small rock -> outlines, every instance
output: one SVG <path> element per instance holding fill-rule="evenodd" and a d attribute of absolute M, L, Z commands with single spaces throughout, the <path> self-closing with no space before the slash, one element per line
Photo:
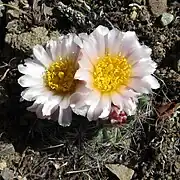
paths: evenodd
<path fill-rule="evenodd" d="M 148 0 L 148 1 L 152 14 L 157 17 L 159 16 L 166 11 L 167 7 L 167 0 Z"/>
<path fill-rule="evenodd" d="M 134 9 L 130 14 L 130 19 L 135 20 L 137 16 L 137 13 Z"/>
<path fill-rule="evenodd" d="M 3 169 L 3 171 L 1 173 L 1 175 L 4 180 L 12 180 L 14 176 L 12 171 L 8 168 L 7 168 Z"/>
<path fill-rule="evenodd" d="M 163 43 L 166 39 L 166 36 L 164 35 L 160 35 L 160 38 Z"/>
<path fill-rule="evenodd" d="M 126 166 L 118 164 L 107 164 L 105 165 L 107 169 L 108 169 L 120 179 L 118 180 L 131 180 L 134 173 L 134 170 L 131 169 L 126 167 Z"/>
<path fill-rule="evenodd" d="M 168 13 L 163 13 L 161 19 L 161 23 L 163 26 L 167 26 L 169 24 L 174 20 L 174 16 L 172 14 Z"/>
<path fill-rule="evenodd" d="M 0 163 L 0 169 L 1 171 L 8 166 L 7 165 L 7 164 L 5 160 L 2 160 Z"/>

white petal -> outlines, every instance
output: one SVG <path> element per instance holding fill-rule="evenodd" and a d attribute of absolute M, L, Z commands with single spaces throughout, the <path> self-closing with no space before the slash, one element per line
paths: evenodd
<path fill-rule="evenodd" d="M 76 87 L 76 92 L 71 95 L 70 98 L 70 104 L 72 108 L 77 107 L 75 108 L 79 108 L 86 105 L 85 103 L 86 97 L 87 99 L 89 92 L 90 94 L 90 90 L 89 89 L 85 87 L 85 83 L 79 82 L 77 88 Z"/>
<path fill-rule="evenodd" d="M 149 60 L 147 61 L 142 61 L 142 62 L 140 61 L 135 64 L 132 69 L 132 72 L 133 76 L 132 74 L 133 78 L 135 76 L 139 76 L 141 77 L 146 76 L 152 74 L 153 74 L 156 69 L 156 63 L 152 62 L 154 61 L 149 61 Z"/>
<path fill-rule="evenodd" d="M 67 51 L 67 56 L 71 58 L 73 58 L 73 60 L 77 60 L 77 56 L 79 55 L 79 51 L 80 49 L 78 45 L 74 42 L 74 38 L 76 37 L 77 38 L 79 37 L 75 34 L 69 33 L 71 34 L 66 35 L 68 36 L 68 40 L 66 45 Z"/>
<path fill-rule="evenodd" d="M 45 50 L 41 45 L 36 45 L 33 49 L 33 53 L 35 57 L 36 57 L 38 61 L 42 63 L 45 67 L 48 67 L 49 65 L 52 61 L 52 60 L 48 54 Z"/>
<path fill-rule="evenodd" d="M 69 107 L 65 109 L 62 109 L 60 106 L 59 110 L 59 114 L 58 121 L 59 125 L 66 127 L 66 126 L 70 126 L 72 119 L 72 111 L 70 107 Z"/>
<path fill-rule="evenodd" d="M 81 33 L 77 35 L 81 38 L 82 41 L 84 39 L 85 40 L 89 38 L 89 35 L 86 33 Z"/>
<path fill-rule="evenodd" d="M 139 47 L 132 48 L 134 49 L 129 54 L 127 58 L 128 61 L 132 64 L 137 63 L 139 61 L 145 61 L 150 60 L 151 62 L 151 56 L 150 58 L 151 52 L 152 50 L 148 47 L 144 45 L 142 46 L 139 45 Z"/>
<path fill-rule="evenodd" d="M 93 69 L 93 62 L 91 62 L 91 58 L 88 56 L 87 55 L 86 51 L 83 49 L 82 48 L 79 56 L 78 59 L 80 60 L 78 62 L 80 66 L 80 68 L 83 68 L 91 70 Z"/>
<path fill-rule="evenodd" d="M 51 58 L 53 61 L 56 60 L 58 53 L 57 49 L 58 43 L 57 41 L 51 40 L 47 43 L 46 48 L 47 53 L 49 51 L 50 56 L 51 54 Z"/>
<path fill-rule="evenodd" d="M 107 41 L 108 47 L 107 45 L 107 50 L 112 54 L 119 54 L 120 52 L 120 47 L 122 40 L 122 39 L 124 35 L 124 33 L 119 31 L 119 30 L 115 28 L 113 29 L 108 33 Z"/>
<path fill-rule="evenodd" d="M 89 36 L 88 35 L 87 33 L 79 33 L 81 34 L 77 34 L 79 35 L 74 37 L 74 42 L 81 48 L 83 48 L 83 41 L 82 43 L 83 39 L 86 40 L 87 40 Z"/>
<path fill-rule="evenodd" d="M 51 99 L 48 100 L 44 105 L 42 110 L 43 116 L 49 116 L 53 113 L 52 110 L 52 108 L 54 112 L 58 107 L 59 104 L 61 100 L 62 99 L 58 96 L 52 96 Z"/>
<path fill-rule="evenodd" d="M 145 45 L 140 46 L 142 47 L 144 52 L 148 55 L 150 56 L 152 53 L 152 49 Z"/>
<path fill-rule="evenodd" d="M 70 105 L 72 108 L 77 107 L 75 108 L 79 108 L 87 104 L 85 104 L 85 100 L 87 96 L 88 95 L 84 95 L 79 93 L 75 93 L 71 95 L 70 101 Z"/>
<path fill-rule="evenodd" d="M 147 76 L 146 75 L 143 79 L 143 81 L 145 81 L 150 85 L 152 89 L 157 89 L 161 86 L 160 85 L 155 77 L 151 75 Z"/>
<path fill-rule="evenodd" d="M 107 27 L 100 25 L 93 31 L 93 33 L 97 33 L 103 35 L 104 36 L 108 34 L 109 33 L 109 29 Z"/>
<path fill-rule="evenodd" d="M 27 110 L 31 112 L 36 112 L 36 110 L 39 105 L 39 103 L 38 105 L 35 101 L 32 106 L 27 107 Z"/>
<path fill-rule="evenodd" d="M 77 38 L 78 38 L 77 35 L 71 33 L 69 34 L 68 34 L 65 36 L 60 40 L 58 42 L 57 47 L 58 45 L 57 50 L 57 56 L 59 56 L 63 58 L 67 58 L 67 57 L 71 59 L 73 58 L 73 60 L 77 60 L 77 57 L 79 53 L 79 47 L 74 41 L 75 36 Z"/>
<path fill-rule="evenodd" d="M 85 117 L 87 114 L 89 107 L 90 106 L 85 105 L 84 106 L 78 107 L 76 106 L 72 107 L 72 110 L 75 114 L 80 115 Z"/>
<path fill-rule="evenodd" d="M 88 41 L 83 40 L 83 49 L 89 58 L 92 64 L 97 60 L 98 56 L 98 52 L 94 43 L 92 40 L 92 38 L 90 39 L 88 39 Z"/>
<path fill-rule="evenodd" d="M 87 94 L 75 93 L 71 95 L 70 101 L 70 105 L 71 107 L 75 107 L 76 105 L 77 108 L 81 107 L 85 105 L 85 101 L 87 97 Z"/>
<path fill-rule="evenodd" d="M 102 97 L 94 93 L 94 96 L 92 92 L 91 95 L 93 95 L 93 96 L 91 96 L 91 100 L 89 95 L 89 99 L 86 100 L 86 104 L 89 105 L 90 105 L 87 115 L 87 117 L 89 121 L 96 120 L 97 120 L 103 111 L 102 107 L 99 106 L 101 98 Z"/>
<path fill-rule="evenodd" d="M 85 86 L 90 89 L 93 89 L 93 81 L 92 83 L 93 79 L 91 74 L 92 73 L 87 70 L 81 68 L 77 70 L 75 75 L 75 79 L 77 79 L 81 80 L 85 82 Z"/>
<path fill-rule="evenodd" d="M 19 72 L 21 72 L 23 74 L 30 75 L 30 76 L 39 78 L 42 77 L 43 73 L 44 73 L 45 69 L 44 67 L 38 64 L 37 64 L 31 60 L 29 58 L 28 62 L 26 59 L 26 63 L 25 61 L 24 66 L 23 64 L 19 64 L 18 67 Z"/>
<path fill-rule="evenodd" d="M 120 111 L 124 108 L 124 105 L 122 96 L 118 93 L 114 93 L 111 95 L 112 103 L 117 106 L 118 106 Z"/>
<path fill-rule="evenodd" d="M 34 87 L 28 88 L 21 92 L 21 94 L 22 98 L 28 101 L 34 101 L 36 98 L 38 96 L 45 92 L 45 90 L 43 86 L 38 86 L 40 87 Z"/>
<path fill-rule="evenodd" d="M 70 95 L 67 95 L 63 97 L 61 102 L 60 103 L 60 107 L 64 109 L 68 108 L 69 105 L 70 107 Z"/>
<path fill-rule="evenodd" d="M 124 97 L 129 98 L 134 98 L 138 96 L 139 95 L 141 94 L 134 91 L 133 90 L 126 87 L 127 88 L 125 88 L 121 91 L 119 91 L 119 94 Z"/>
<path fill-rule="evenodd" d="M 134 101 L 133 102 L 131 98 L 127 99 L 126 98 L 122 100 L 124 100 L 124 108 L 123 109 L 126 113 L 126 114 L 130 116 L 135 114 L 137 107 L 135 102 Z"/>
<path fill-rule="evenodd" d="M 128 87 L 139 93 L 143 93 L 147 94 L 151 92 L 151 88 L 149 84 L 141 79 L 142 78 L 132 78 L 130 84 L 129 82 Z"/>
<path fill-rule="evenodd" d="M 36 109 L 36 114 L 39 119 L 45 119 L 47 117 L 43 116 L 42 112 L 43 104 L 39 104 Z"/>
<path fill-rule="evenodd" d="M 101 99 L 101 106 L 103 107 L 103 111 L 99 117 L 99 118 L 103 118 L 101 119 L 108 117 L 110 113 L 111 109 L 111 101 L 110 97 L 103 96 Z"/>
<path fill-rule="evenodd" d="M 101 96 L 101 98 L 99 95 L 99 98 L 95 98 L 97 99 L 93 102 L 91 104 L 88 111 L 87 116 L 88 120 L 92 121 L 93 120 L 97 120 L 99 118 L 104 118 L 108 116 L 111 110 L 111 103 L 110 98 L 105 96 Z"/>
<path fill-rule="evenodd" d="M 67 56 L 67 51 L 66 46 L 67 40 L 68 42 L 67 36 L 64 36 L 58 43 L 58 53 L 59 51 L 58 56 L 62 57 L 62 58 Z"/>
<path fill-rule="evenodd" d="M 90 80 L 91 77 L 92 79 L 91 74 L 88 70 L 80 68 L 76 71 L 76 73 L 74 77 L 76 79 L 87 81 Z"/>
<path fill-rule="evenodd" d="M 124 34 L 121 45 L 120 49 L 120 53 L 121 52 L 123 56 L 128 57 L 132 52 L 132 50 L 133 52 L 135 48 L 136 49 L 140 47 L 140 44 L 136 35 L 135 32 L 131 31 L 128 31 L 125 33 Z"/>
<path fill-rule="evenodd" d="M 133 115 L 135 112 L 136 108 L 136 104 L 134 100 L 132 99 L 134 98 L 128 98 L 127 96 L 123 96 L 117 93 L 114 93 L 112 96 L 112 100 L 113 104 L 119 107 L 119 111 L 123 111 L 121 110 L 125 111 L 128 115 Z"/>
<path fill-rule="evenodd" d="M 105 55 L 105 46 L 106 48 L 105 41 L 105 36 L 109 31 L 108 29 L 101 26 L 100 26 L 94 30 L 89 36 L 89 37 L 92 41 L 93 42 L 92 46 L 94 46 L 96 48 L 97 54 L 100 58 L 101 57 Z M 106 29 L 108 30 L 106 33 Z"/>
<path fill-rule="evenodd" d="M 90 92 L 90 90 L 89 89 L 85 87 L 85 82 L 81 81 L 79 81 L 79 83 L 77 85 L 76 89 L 76 93 L 85 94 L 89 94 Z"/>
<path fill-rule="evenodd" d="M 101 114 L 103 110 L 102 108 L 97 105 L 99 104 L 92 104 L 88 110 L 87 117 L 89 121 L 96 120 L 98 119 Z"/>
<path fill-rule="evenodd" d="M 54 94 L 50 91 L 47 91 L 47 89 L 44 93 L 36 97 L 36 101 L 34 101 L 38 104 L 45 104 L 53 95 Z"/>
<path fill-rule="evenodd" d="M 58 38 L 57 42 L 56 53 L 56 58 L 59 57 L 63 57 L 62 48 L 62 43 L 64 39 L 64 34 L 62 37 L 62 35 Z M 55 60 L 55 59 L 54 58 L 54 60 Z"/>
<path fill-rule="evenodd" d="M 101 94 L 100 93 L 95 91 L 91 91 L 88 95 L 85 102 L 87 105 L 91 105 L 91 104 L 95 103 L 95 102 L 100 100 Z"/>
<path fill-rule="evenodd" d="M 38 78 L 34 78 L 28 75 L 24 75 L 22 76 L 18 79 L 18 83 L 23 87 L 29 87 L 38 86 L 42 86 L 43 84 L 43 79 L 42 78 L 36 79 Z"/>
<path fill-rule="evenodd" d="M 45 98 L 45 96 L 43 100 L 43 95 L 42 97 L 41 95 L 41 99 L 42 100 L 38 99 L 34 102 L 32 106 L 28 107 L 27 110 L 31 112 L 36 112 L 37 117 L 41 119 L 49 118 L 49 119 L 53 118 L 53 120 L 58 120 L 58 116 L 56 115 L 57 116 L 53 115 L 56 113 L 53 113 L 60 110 L 58 110 L 59 106 L 54 106 L 53 108 L 49 107 L 47 103 L 51 101 L 47 100 L 50 98 L 48 97 L 49 98 Z M 51 111 L 51 113 L 47 112 L 50 111 Z M 45 112 L 43 115 L 43 111 Z M 51 115 L 53 116 L 50 116 Z"/>

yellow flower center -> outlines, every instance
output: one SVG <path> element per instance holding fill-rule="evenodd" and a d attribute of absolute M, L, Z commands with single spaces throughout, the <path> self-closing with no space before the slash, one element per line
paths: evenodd
<path fill-rule="evenodd" d="M 46 85 L 46 86 L 49 90 L 53 91 L 57 94 L 63 95 L 67 94 L 72 93 L 75 91 L 77 82 L 79 80 L 75 80 L 74 77 L 75 74 L 78 68 L 78 64 L 73 61 L 67 58 L 63 59 L 60 57 L 58 57 L 49 67 L 46 71 L 45 75 L 44 76 L 44 81 Z"/>
<path fill-rule="evenodd" d="M 119 89 L 120 91 L 121 86 L 125 85 L 126 86 L 129 82 L 131 75 L 132 71 L 132 67 L 131 66 L 128 62 L 126 58 L 120 55 L 115 55 L 107 54 L 103 57 L 100 57 L 94 67 L 93 72 L 93 86 L 99 91 L 104 94 L 106 94 L 118 91 Z"/>

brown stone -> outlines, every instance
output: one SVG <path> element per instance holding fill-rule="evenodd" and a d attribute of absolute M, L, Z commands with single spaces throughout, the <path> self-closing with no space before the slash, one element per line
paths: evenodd
<path fill-rule="evenodd" d="M 157 17 L 161 15 L 162 13 L 166 12 L 167 6 L 167 0 L 148 0 L 148 1 L 150 8 L 151 11 L 153 15 Z"/>

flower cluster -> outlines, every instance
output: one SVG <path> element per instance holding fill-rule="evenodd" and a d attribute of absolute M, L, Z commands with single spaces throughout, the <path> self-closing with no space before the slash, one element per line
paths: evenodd
<path fill-rule="evenodd" d="M 115 28 L 111 30 L 103 26 L 99 26 L 90 34 L 82 33 L 78 35 L 70 34 L 60 37 L 55 41 L 49 41 L 45 47 L 37 45 L 33 48 L 33 56 L 18 66 L 18 70 L 23 74 L 18 80 L 19 84 L 26 89 L 21 93 L 22 99 L 33 102 L 32 106 L 28 107 L 28 110 L 36 113 L 38 118 L 44 119 L 46 118 L 56 120 L 60 125 L 65 126 L 70 125 L 72 118 L 72 111 L 76 113 L 87 117 L 90 121 L 109 117 L 125 123 L 127 116 L 135 114 L 138 100 L 138 96 L 144 93 L 151 93 L 152 89 L 159 89 L 159 84 L 153 74 L 156 68 L 156 63 L 151 60 L 151 49 L 144 45 L 140 44 L 135 32 L 130 31 L 126 32 L 122 32 Z M 122 112 L 120 116 L 114 116 L 114 107 L 118 108 L 118 112 Z"/>

